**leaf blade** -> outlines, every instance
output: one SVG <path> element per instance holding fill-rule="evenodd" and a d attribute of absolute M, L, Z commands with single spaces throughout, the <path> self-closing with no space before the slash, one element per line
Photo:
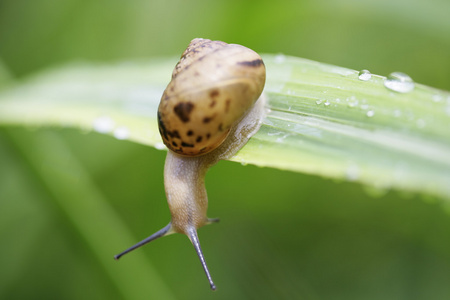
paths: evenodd
<path fill-rule="evenodd" d="M 417 84 L 412 92 L 404 94 L 394 92 L 383 86 L 385 76 L 372 75 L 369 81 L 359 80 L 357 71 L 298 58 L 276 55 L 263 55 L 268 75 L 265 91 L 269 99 L 269 112 L 264 121 L 262 128 L 232 160 L 240 162 L 318 175 L 334 179 L 356 181 L 381 189 L 392 188 L 412 192 L 419 192 L 450 199 L 450 134 L 450 93 Z M 164 148 L 157 129 L 156 112 L 160 97 L 168 81 L 176 59 L 163 59 L 157 61 L 119 64 L 110 66 L 74 65 L 41 74 L 14 88 L 0 93 L 0 124 L 9 125 L 76 127 L 86 131 L 94 130 L 155 147 L 160 149 Z"/>

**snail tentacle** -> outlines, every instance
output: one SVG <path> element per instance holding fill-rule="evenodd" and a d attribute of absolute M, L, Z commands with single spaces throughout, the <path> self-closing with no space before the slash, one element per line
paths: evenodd
<path fill-rule="evenodd" d="M 131 247 L 120 253 L 114 256 L 114 259 L 118 260 L 119 258 L 128 253 L 150 242 L 159 238 L 170 234 L 173 233 L 171 223 L 168 224 L 168 225 L 153 234 L 141 241 Z"/>
<path fill-rule="evenodd" d="M 207 265 L 201 248 L 196 229 L 194 227 L 190 227 L 188 230 L 187 235 L 189 238 L 194 247 L 197 254 L 200 260 L 205 273 L 208 280 L 210 284 L 210 288 L 213 290 L 216 290 L 216 287 L 213 281 L 211 276 Z"/>

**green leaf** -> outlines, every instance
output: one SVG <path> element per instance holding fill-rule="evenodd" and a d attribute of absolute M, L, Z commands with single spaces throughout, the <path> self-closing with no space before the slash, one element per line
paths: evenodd
<path fill-rule="evenodd" d="M 308 173 L 341 180 L 357 181 L 380 190 L 391 188 L 407 192 L 418 192 L 443 198 L 450 199 L 450 99 L 450 93 L 415 83 L 412 92 L 400 93 L 385 87 L 385 77 L 374 75 L 367 81 L 359 79 L 357 71 L 298 58 L 276 55 L 263 55 L 267 70 L 267 82 L 265 92 L 269 99 L 268 107 L 270 111 L 264 121 L 262 128 L 232 160 L 243 163 Z M 178 59 L 173 58 L 150 61 L 117 63 L 113 65 L 73 64 L 38 74 L 12 87 L 4 88 L 0 95 L 0 124 L 27 126 L 33 128 L 42 126 L 75 127 L 87 132 L 95 131 L 163 149 L 156 122 L 156 112 L 161 94 L 169 81 L 172 69 Z"/>

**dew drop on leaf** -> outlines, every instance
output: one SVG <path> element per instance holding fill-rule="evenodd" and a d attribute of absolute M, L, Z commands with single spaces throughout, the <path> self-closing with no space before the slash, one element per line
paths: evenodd
<path fill-rule="evenodd" d="M 355 96 L 351 96 L 351 97 L 346 99 L 348 103 L 348 107 L 352 108 L 357 106 L 359 102 L 358 99 L 357 100 Z"/>
<path fill-rule="evenodd" d="M 414 83 L 410 76 L 404 73 L 400 72 L 394 72 L 390 74 L 387 77 L 384 82 L 385 87 L 389 89 L 390 90 L 400 93 L 407 93 L 413 90 L 414 88 Z"/>
<path fill-rule="evenodd" d="M 111 132 L 115 125 L 113 120 L 110 117 L 104 116 L 96 118 L 93 122 L 93 126 L 94 130 L 100 133 L 106 133 Z"/>
<path fill-rule="evenodd" d="M 347 180 L 352 181 L 354 181 L 358 179 L 360 174 L 360 171 L 358 165 L 354 164 L 350 164 L 347 168 L 346 172 L 346 176 Z"/>
<path fill-rule="evenodd" d="M 395 110 L 394 111 L 394 117 L 400 117 L 402 114 L 401 110 L 397 109 Z"/>
<path fill-rule="evenodd" d="M 432 96 L 432 98 L 434 102 L 441 102 L 442 100 L 442 96 L 438 94 L 436 94 Z"/>
<path fill-rule="evenodd" d="M 426 125 L 426 121 L 422 119 L 418 119 L 416 122 L 417 127 L 420 128 L 420 129 L 425 127 Z"/>
<path fill-rule="evenodd" d="M 277 54 L 274 59 L 275 63 L 280 64 L 284 62 L 285 62 L 286 57 L 284 56 L 286 55 L 281 54 Z"/>
<path fill-rule="evenodd" d="M 114 131 L 114 136 L 116 139 L 123 140 L 127 139 L 129 136 L 129 132 L 128 128 L 121 126 L 123 127 L 117 127 Z"/>
<path fill-rule="evenodd" d="M 365 70 L 361 70 L 358 75 L 358 78 L 363 81 L 367 81 L 371 79 L 372 73 L 371 75 L 370 71 L 363 69 Z"/>
<path fill-rule="evenodd" d="M 157 143 L 153 146 L 157 149 L 160 150 L 165 150 L 166 148 L 165 144 L 161 142 Z"/>

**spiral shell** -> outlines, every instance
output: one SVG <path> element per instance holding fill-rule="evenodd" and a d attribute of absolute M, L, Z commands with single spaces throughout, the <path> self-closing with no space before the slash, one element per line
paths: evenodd
<path fill-rule="evenodd" d="M 176 153 L 187 156 L 196 156 L 205 154 L 215 149 L 225 140 L 231 127 L 242 118 L 260 96 L 263 90 L 265 82 L 265 67 L 261 57 L 254 51 L 241 45 L 229 44 L 223 42 L 197 38 L 192 41 L 182 55 L 172 74 L 172 79 L 163 94 L 158 111 L 159 128 L 163 141 L 168 148 Z"/>

